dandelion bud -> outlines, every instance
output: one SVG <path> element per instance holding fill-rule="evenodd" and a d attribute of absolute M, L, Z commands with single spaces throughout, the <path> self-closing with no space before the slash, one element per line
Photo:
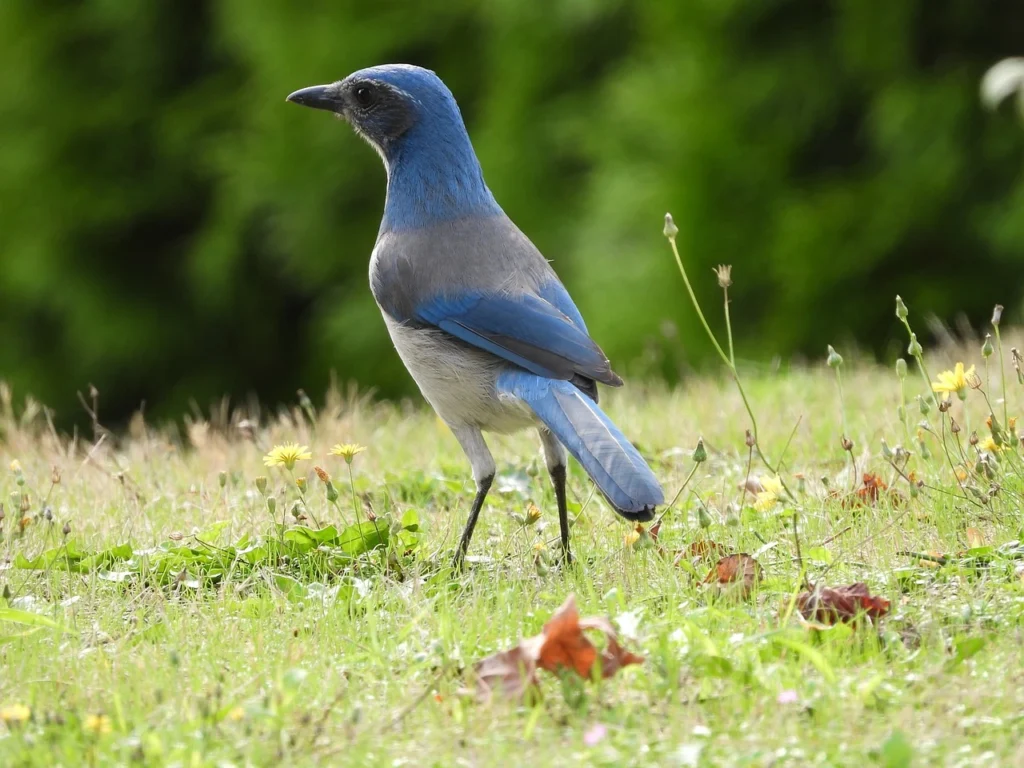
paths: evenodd
<path fill-rule="evenodd" d="M 829 488 L 831 483 L 830 478 L 826 475 L 822 475 L 820 478 L 820 482 L 825 489 Z"/>
<path fill-rule="evenodd" d="M 904 322 L 907 320 L 908 314 L 908 310 L 901 297 L 897 294 L 896 299 L 896 315 L 898 319 Z"/>
<path fill-rule="evenodd" d="M 930 412 L 930 404 L 929 399 L 918 395 L 917 398 L 919 405 L 919 409 L 922 415 L 927 416 Z"/>
<path fill-rule="evenodd" d="M 664 236 L 671 241 L 674 240 L 678 233 L 678 229 L 670 213 L 665 213 L 665 222 L 663 230 Z"/>
<path fill-rule="evenodd" d="M 711 526 L 712 522 L 711 517 L 706 508 L 703 504 L 699 504 L 698 509 L 698 522 L 701 528 L 707 528 Z"/>
<path fill-rule="evenodd" d="M 987 359 L 993 354 L 994 350 L 993 346 L 991 342 L 991 334 L 986 334 L 983 344 L 981 348 L 981 353 L 983 358 Z"/>
<path fill-rule="evenodd" d="M 227 484 L 228 476 L 226 471 L 221 470 L 218 475 L 219 484 L 221 488 L 225 488 Z"/>
<path fill-rule="evenodd" d="M 261 495 L 265 495 L 266 493 L 268 480 L 266 476 L 257 476 L 254 481 L 255 486 Z"/>
<path fill-rule="evenodd" d="M 20 511 L 25 512 L 30 511 L 31 505 L 29 494 L 25 493 L 22 493 L 20 499 Z M 51 515 L 52 518 L 52 512 Z"/>
<path fill-rule="evenodd" d="M 302 517 L 302 507 L 299 502 L 295 502 L 292 507 L 290 511 L 293 518 L 297 520 Z"/>
<path fill-rule="evenodd" d="M 972 446 L 976 446 L 979 441 L 976 431 L 972 431 L 969 437 L 969 444 Z"/>
<path fill-rule="evenodd" d="M 48 506 L 46 506 L 43 511 L 43 516 L 47 522 L 53 522 L 53 516 L 52 509 Z"/>
<path fill-rule="evenodd" d="M 276 512 L 276 499 L 273 495 L 266 498 L 266 503 L 268 511 L 272 517 Z"/>
<path fill-rule="evenodd" d="M 62 528 L 62 532 L 64 537 L 68 536 L 72 530 L 69 522 L 65 522 Z"/>
<path fill-rule="evenodd" d="M 61 483 L 61 472 L 59 468 L 55 464 L 51 469 L 51 485 L 57 485 Z"/>
<path fill-rule="evenodd" d="M 755 445 L 755 440 L 750 429 L 747 429 L 745 433 L 745 443 L 748 448 L 753 448 Z"/>
<path fill-rule="evenodd" d="M 960 426 L 951 416 L 950 421 L 950 429 L 953 434 L 958 434 L 961 430 Z"/>
<path fill-rule="evenodd" d="M 951 405 L 951 401 L 948 399 L 944 399 L 939 401 L 938 408 L 940 413 L 946 413 L 949 409 Z"/>
<path fill-rule="evenodd" d="M 740 517 L 734 509 L 729 509 L 726 514 L 724 522 L 726 526 L 733 527 L 738 527 L 740 524 Z"/>
<path fill-rule="evenodd" d="M 831 368 L 837 368 L 841 366 L 843 362 L 842 356 L 838 354 L 831 344 L 827 346 L 827 366 Z"/>
<path fill-rule="evenodd" d="M 325 484 L 326 497 L 329 502 L 332 503 L 336 502 L 339 496 L 338 492 L 330 479 L 328 479 Z"/>
<path fill-rule="evenodd" d="M 902 380 L 906 379 L 907 373 L 907 364 L 905 358 L 898 358 L 895 365 L 896 369 L 897 376 Z"/>
<path fill-rule="evenodd" d="M 919 342 L 915 333 L 911 333 L 910 338 L 910 342 L 908 346 L 908 354 L 915 358 L 920 357 L 923 353 L 923 349 Z"/>
<path fill-rule="evenodd" d="M 884 459 L 891 461 L 894 455 L 892 450 L 888 445 L 886 440 L 883 438 L 881 441 L 881 452 Z"/>
<path fill-rule="evenodd" d="M 906 409 L 902 404 L 897 407 L 897 416 L 899 420 L 904 424 L 907 420 L 907 414 Z"/>
<path fill-rule="evenodd" d="M 719 265 L 712 270 L 715 273 L 719 287 L 723 289 L 727 288 L 732 285 L 731 274 L 731 265 Z"/>
<path fill-rule="evenodd" d="M 306 487 L 306 477 L 299 477 L 295 478 L 295 483 L 300 494 L 304 494 Z"/>
<path fill-rule="evenodd" d="M 325 484 L 331 481 L 331 477 L 328 472 L 319 466 L 315 466 L 314 471 L 317 475 L 320 480 Z"/>
<path fill-rule="evenodd" d="M 1001 316 L 1004 308 L 1002 305 L 996 304 L 994 307 L 991 319 L 991 323 L 994 327 L 998 328 L 1000 324 L 1001 320 Z"/>
<path fill-rule="evenodd" d="M 844 435 L 843 435 L 841 439 L 841 443 L 843 450 L 848 452 L 852 452 L 854 446 L 854 442 Z"/>
<path fill-rule="evenodd" d="M 698 464 L 707 460 L 707 454 L 702 437 L 700 437 L 692 456 L 694 462 Z"/>

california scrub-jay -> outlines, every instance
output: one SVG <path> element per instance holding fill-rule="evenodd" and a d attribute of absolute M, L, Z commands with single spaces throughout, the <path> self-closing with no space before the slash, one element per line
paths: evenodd
<path fill-rule="evenodd" d="M 383 217 L 369 266 L 371 289 L 398 352 L 428 402 L 449 426 L 472 464 L 477 491 L 454 561 L 460 567 L 496 470 L 482 431 L 506 433 L 537 426 L 557 500 L 563 553 L 569 559 L 565 449 L 579 461 L 617 513 L 631 521 L 650 521 L 664 500 L 661 486 L 639 453 L 597 405 L 597 383 L 620 387 L 622 382 L 597 344 L 589 337 L 583 318 L 548 262 L 500 208 L 487 186 L 453 94 L 433 72 L 409 65 L 387 65 L 360 70 L 337 82 L 298 90 L 287 97 L 287 101 L 332 112 L 343 118 L 380 153 L 387 170 L 387 191 Z"/>

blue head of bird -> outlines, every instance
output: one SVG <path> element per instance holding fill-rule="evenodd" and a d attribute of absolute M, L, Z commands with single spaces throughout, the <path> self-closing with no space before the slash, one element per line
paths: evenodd
<path fill-rule="evenodd" d="M 331 112 L 348 122 L 383 158 L 388 174 L 388 188 L 381 231 L 411 229 L 471 215 L 492 215 L 501 213 L 485 182 L 458 106 L 451 92 L 438 76 L 429 70 L 409 65 L 383 65 L 357 71 L 337 82 L 304 88 L 289 95 L 287 101 Z"/>

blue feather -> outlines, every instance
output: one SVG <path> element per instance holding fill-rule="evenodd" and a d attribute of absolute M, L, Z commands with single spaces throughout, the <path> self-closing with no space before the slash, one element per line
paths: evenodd
<path fill-rule="evenodd" d="M 570 319 L 577 328 L 584 333 L 589 335 L 586 325 L 582 316 L 565 287 L 559 280 L 555 279 L 542 286 L 538 291 L 538 295 L 551 304 Z"/>
<path fill-rule="evenodd" d="M 499 394 L 513 396 L 524 402 L 580 463 L 619 514 L 631 520 L 645 521 L 653 518 L 654 508 L 664 503 L 663 491 L 654 474 L 636 449 L 595 403 L 568 382 L 543 378 L 526 372 L 510 370 L 500 374 L 497 385 Z"/>
<path fill-rule="evenodd" d="M 571 379 L 575 374 L 606 383 L 619 383 L 603 352 L 578 324 L 548 301 L 530 294 L 510 295 L 468 293 L 458 298 L 437 297 L 420 305 L 414 313 L 414 320 L 435 326 L 466 342 L 486 350 L 537 375 L 558 379 Z"/>

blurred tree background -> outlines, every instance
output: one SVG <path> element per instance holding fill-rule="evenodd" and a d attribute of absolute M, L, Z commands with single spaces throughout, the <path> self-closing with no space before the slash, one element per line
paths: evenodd
<path fill-rule="evenodd" d="M 984 113 L 978 101 L 978 81 L 991 63 L 1023 51 L 1024 6 L 1017 0 L 560 0 L 548 3 L 450 1 L 445 3 L 258 0 L 81 0 L 3 0 L 0 14 L 0 378 L 54 406 L 64 423 L 82 416 L 75 392 L 96 385 L 106 418 L 121 418 L 144 402 L 150 415 L 178 416 L 193 398 L 203 407 L 225 393 L 291 401 L 297 388 L 323 393 L 332 371 L 392 398 L 415 390 L 392 348 L 367 286 L 367 267 L 383 203 L 385 177 L 378 158 L 341 123 L 283 102 L 293 89 L 336 79 L 366 65 L 402 61 L 429 67 L 445 78 L 461 105 L 489 183 L 506 211 L 553 262 L 584 312 L 593 334 L 620 370 L 677 378 L 709 355 L 661 234 L 663 213 L 671 209 L 701 297 L 718 302 L 711 266 L 732 263 L 738 350 L 746 358 L 820 353 L 827 342 L 850 340 L 879 351 L 896 336 L 892 297 L 900 291 L 913 309 L 950 321 L 960 311 L 980 324 L 999 300 L 1013 322 L 1024 291 L 1024 132 L 1011 116 Z"/>

